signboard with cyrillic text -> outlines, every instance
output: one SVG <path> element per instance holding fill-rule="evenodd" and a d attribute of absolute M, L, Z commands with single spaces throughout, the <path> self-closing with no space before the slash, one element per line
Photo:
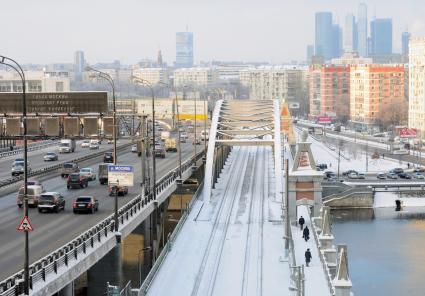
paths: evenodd
<path fill-rule="evenodd" d="M 133 186 L 134 174 L 134 170 L 133 166 L 125 165 L 109 165 L 108 168 L 108 184 L 112 186 Z"/>

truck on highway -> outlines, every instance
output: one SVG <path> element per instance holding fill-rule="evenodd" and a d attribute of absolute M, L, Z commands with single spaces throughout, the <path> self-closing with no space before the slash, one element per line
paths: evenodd
<path fill-rule="evenodd" d="M 177 146 L 176 139 L 174 138 L 169 138 L 165 140 L 165 149 L 168 153 L 168 151 L 177 152 Z"/>
<path fill-rule="evenodd" d="M 108 184 L 108 164 L 99 164 L 98 171 L 98 178 L 101 185 Z"/>
<path fill-rule="evenodd" d="M 62 139 L 59 144 L 59 153 L 70 153 L 74 152 L 76 147 L 76 143 L 75 139 Z"/>
<path fill-rule="evenodd" d="M 168 131 L 162 131 L 161 134 L 161 139 L 162 141 L 166 141 L 166 139 L 170 138 L 170 132 Z"/>

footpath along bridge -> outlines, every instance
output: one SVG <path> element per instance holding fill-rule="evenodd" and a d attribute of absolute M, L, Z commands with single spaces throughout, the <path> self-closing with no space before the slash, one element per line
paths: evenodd
<path fill-rule="evenodd" d="M 345 246 L 335 248 L 332 244 L 328 207 L 320 208 L 316 190 L 310 188 L 307 178 L 324 178 L 315 169 L 314 160 L 305 139 L 299 143 L 293 158 L 289 146 L 285 147 L 281 130 L 281 107 L 278 101 L 219 101 L 214 110 L 208 148 L 204 186 L 190 205 L 190 209 L 181 220 L 167 245 L 140 289 L 138 295 L 342 295 L 350 295 L 351 285 L 348 275 Z M 304 216 L 312 232 L 310 242 L 304 242 L 299 227 L 294 223 L 300 214 Z M 222 169 L 216 165 L 217 154 L 232 147 Z M 311 267 L 303 268 L 305 249 L 310 247 L 314 260 Z M 283 170 L 284 154 L 292 166 L 286 187 L 286 175 Z M 318 218 L 310 217 L 310 206 L 320 213 Z"/>

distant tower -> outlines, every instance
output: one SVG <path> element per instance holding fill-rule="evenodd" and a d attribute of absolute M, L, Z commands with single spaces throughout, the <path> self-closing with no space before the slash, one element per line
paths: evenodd
<path fill-rule="evenodd" d="M 74 54 L 74 79 L 77 81 L 82 81 L 82 74 L 84 70 L 85 64 L 84 52 L 82 51 L 76 51 Z"/>
<path fill-rule="evenodd" d="M 367 11 L 367 7 L 365 3 L 360 3 L 358 10 L 357 34 L 357 38 L 358 38 L 357 42 L 358 44 L 357 45 L 359 56 L 364 57 L 368 56 L 368 26 Z"/>
<path fill-rule="evenodd" d="M 378 19 L 377 18 L 372 20 L 370 25 L 371 29 L 372 55 L 385 55 L 392 54 L 392 18 Z"/>
<path fill-rule="evenodd" d="M 176 35 L 176 60 L 175 65 L 176 67 L 189 68 L 193 66 L 193 33 L 191 32 L 177 32 Z"/>
<path fill-rule="evenodd" d="M 163 67 L 163 63 L 162 54 L 161 50 L 158 51 L 157 63 L 159 67 Z"/>
<path fill-rule="evenodd" d="M 409 53 L 409 41 L 411 34 L 408 32 L 406 31 L 402 33 L 402 54 L 403 56 L 407 56 Z"/>

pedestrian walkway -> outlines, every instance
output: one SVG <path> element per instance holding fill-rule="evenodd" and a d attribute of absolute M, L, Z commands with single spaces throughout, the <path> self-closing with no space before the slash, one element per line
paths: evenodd
<path fill-rule="evenodd" d="M 297 265 L 305 265 L 305 259 L 304 254 L 308 247 L 312 255 L 312 259 L 308 267 L 304 267 L 305 275 L 305 295 L 319 295 L 316 291 L 329 291 L 328 282 L 323 271 L 323 267 L 318 254 L 319 250 L 314 238 L 313 229 L 308 206 L 297 206 L 297 222 L 301 215 L 305 220 L 304 227 L 308 227 L 310 231 L 310 239 L 306 242 L 303 237 L 303 233 L 300 229 L 300 225 L 292 226 L 292 233 L 294 245 L 296 261 Z M 320 294 L 320 296 L 325 295 L 331 295 L 330 294 Z"/>

